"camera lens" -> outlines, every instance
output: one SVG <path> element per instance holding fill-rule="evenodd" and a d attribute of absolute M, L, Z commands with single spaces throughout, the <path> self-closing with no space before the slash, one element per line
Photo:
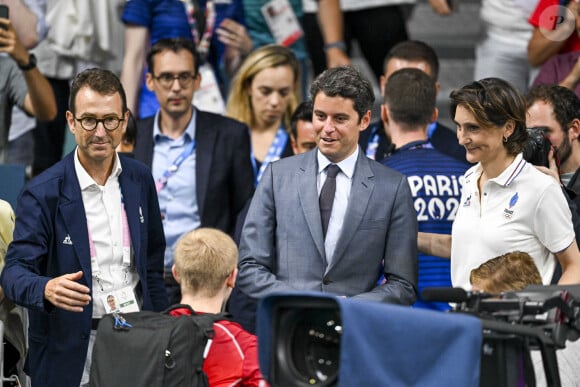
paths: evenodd
<path fill-rule="evenodd" d="M 295 386 L 335 386 L 338 377 L 340 350 L 340 341 L 342 330 L 338 306 L 336 305 L 298 308 L 281 308 L 276 312 L 280 315 L 279 324 L 276 328 L 277 333 L 274 338 L 276 351 L 275 355 L 276 373 L 280 375 L 281 379 L 291 383 Z"/>

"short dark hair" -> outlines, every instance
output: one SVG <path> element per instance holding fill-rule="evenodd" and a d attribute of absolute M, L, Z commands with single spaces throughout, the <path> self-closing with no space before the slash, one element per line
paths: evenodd
<path fill-rule="evenodd" d="M 361 72 L 350 66 L 341 66 L 328 69 L 321 73 L 313 82 L 310 88 L 311 99 L 314 103 L 316 95 L 321 92 L 330 97 L 340 97 L 352 100 L 355 111 L 359 114 L 359 122 L 366 113 L 371 110 L 375 99 L 373 89 L 369 80 L 363 76 Z"/>
<path fill-rule="evenodd" d="M 188 38 L 172 38 L 160 39 L 152 46 L 147 55 L 146 62 L 147 60 L 148 71 L 152 74 L 154 74 L 154 56 L 164 51 L 172 51 L 176 53 L 182 50 L 185 50 L 191 53 L 193 57 L 194 67 L 194 75 L 198 74 L 200 63 L 200 56 L 193 41 Z"/>
<path fill-rule="evenodd" d="M 303 121 L 312 122 L 313 110 L 312 105 L 312 101 L 308 100 L 300 103 L 292 114 L 290 122 L 291 129 L 291 133 L 294 138 L 297 138 L 297 122 L 301 120 Z"/>
<path fill-rule="evenodd" d="M 394 58 L 410 61 L 419 61 L 427 63 L 429 66 L 432 74 L 431 75 L 434 81 L 437 81 L 439 70 L 439 62 L 437 54 L 432 47 L 422 41 L 412 40 L 406 40 L 408 41 L 403 41 L 393 46 L 386 56 L 384 62 L 383 68 L 386 69 L 389 61 Z"/>
<path fill-rule="evenodd" d="M 436 104 L 436 90 L 435 81 L 423 71 L 415 68 L 406 68 L 397 71 L 392 74 L 385 86 L 384 93 L 384 102 L 396 122 L 407 126 L 410 128 L 416 128 L 422 126 L 426 126 L 431 120 Z"/>
<path fill-rule="evenodd" d="M 501 127 L 511 120 L 514 122 L 514 131 L 503 144 L 509 155 L 516 155 L 521 152 L 528 137 L 525 120 L 526 111 L 524 98 L 513 85 L 503 79 L 495 78 L 486 78 L 479 81 L 475 81 L 457 90 L 452 91 L 450 95 L 450 114 L 453 119 L 458 106 L 465 107 L 482 127 Z"/>
<path fill-rule="evenodd" d="M 562 86 L 550 84 L 541 84 L 531 88 L 526 95 L 526 107 L 529 109 L 535 102 L 540 101 L 550 104 L 553 110 L 556 120 L 560 125 L 563 131 L 566 132 L 569 124 L 575 119 L 580 119 L 580 100 L 573 91 Z"/>
<path fill-rule="evenodd" d="M 75 99 L 80 89 L 86 86 L 100 94 L 109 95 L 119 93 L 122 103 L 122 111 L 123 115 L 128 109 L 125 91 L 119 78 L 112 72 L 105 69 L 95 68 L 91 68 L 78 73 L 73 79 L 70 90 L 69 103 L 69 110 L 74 114 L 76 113 L 75 108 Z"/>

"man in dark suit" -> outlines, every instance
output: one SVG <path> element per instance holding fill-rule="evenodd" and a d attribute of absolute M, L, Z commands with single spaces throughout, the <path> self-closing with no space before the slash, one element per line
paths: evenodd
<path fill-rule="evenodd" d="M 330 292 L 338 295 L 408 305 L 414 302 L 416 297 L 417 253 L 416 237 L 417 223 L 409 185 L 403 175 L 367 158 L 358 146 L 358 135 L 369 125 L 374 97 L 371 83 L 352 67 L 337 67 L 326 70 L 312 84 L 310 92 L 313 103 L 313 121 L 317 137 L 317 149 L 270 164 L 264 174 L 249 208 L 241 239 L 238 283 L 244 293 L 257 298 L 279 291 L 297 290 Z M 335 184 L 335 194 L 329 196 L 327 182 Z M 386 283 L 377 285 L 377 281 L 384 272 Z"/>
<path fill-rule="evenodd" d="M 439 65 L 438 57 L 432 47 L 421 41 L 408 40 L 397 44 L 388 53 L 384 62 L 384 73 L 379 79 L 381 94 L 383 96 L 385 86 L 391 74 L 403 68 L 416 68 L 422 70 L 435 81 L 437 94 L 441 88 L 438 81 Z M 394 151 L 395 147 L 392 143 L 388 133 L 385 129 L 381 120 L 372 124 L 360 135 L 359 144 L 368 157 L 380 162 L 387 157 Z M 464 147 L 459 145 L 455 131 L 443 125 L 437 121 L 433 121 L 427 129 L 428 139 L 437 151 L 466 163 L 466 153 Z"/>
<path fill-rule="evenodd" d="M 107 70 L 91 69 L 78 74 L 72 82 L 70 106 L 66 114 L 68 124 L 78 147 L 64 159 L 31 181 L 22 192 L 17 206 L 14 238 L 7 252 L 6 264 L 0 280 L 6 296 L 29 311 L 29 350 L 25 370 L 31 377 L 33 386 L 88 386 L 90 361 L 87 355 L 91 353 L 99 320 L 106 311 L 106 296 L 113 292 L 122 292 L 138 309 L 162 310 L 168 306 L 163 284 L 163 255 L 165 244 L 154 182 L 148 169 L 139 162 L 117 155 L 115 149 L 121 139 L 128 117 L 125 94 L 119 79 Z"/>
<path fill-rule="evenodd" d="M 156 182 L 167 245 L 165 256 L 165 280 L 170 303 L 178 303 L 181 297 L 178 286 L 171 273 L 174 247 L 179 237 L 186 232 L 199 227 L 210 227 L 219 229 L 233 236 L 235 232 L 238 217 L 253 193 L 253 172 L 250 159 L 250 138 L 247 126 L 237 121 L 215 114 L 198 110 L 192 104 L 194 93 L 200 87 L 199 58 L 191 39 L 173 38 L 161 40 L 154 44 L 147 56 L 148 72 L 146 76 L 146 86 L 155 93 L 161 107 L 155 116 L 137 122 L 137 133 L 134 151 L 135 158 L 150 166 Z"/>

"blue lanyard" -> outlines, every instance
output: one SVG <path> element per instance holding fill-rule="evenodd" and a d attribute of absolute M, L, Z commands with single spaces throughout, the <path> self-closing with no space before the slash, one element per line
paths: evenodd
<path fill-rule="evenodd" d="M 285 147 L 288 140 L 288 134 L 284 128 L 280 127 L 277 132 L 276 136 L 273 142 L 270 147 L 266 157 L 262 163 L 259 170 L 257 170 L 257 166 L 253 151 L 252 149 L 251 156 L 251 160 L 254 172 L 255 180 L 255 185 L 256 187 L 261 178 L 266 168 L 269 163 L 280 159 L 282 153 Z"/>
<path fill-rule="evenodd" d="M 378 148 L 379 142 L 378 125 L 376 125 L 372 127 L 372 129 L 371 134 L 369 140 L 366 151 L 366 156 L 371 159 L 374 160 L 376 159 L 376 153 Z"/>
<path fill-rule="evenodd" d="M 173 162 L 170 167 L 167 168 L 160 179 L 156 183 L 156 187 L 158 193 L 166 186 L 169 179 L 174 173 L 176 173 L 183 161 L 192 154 L 195 149 L 195 139 L 193 139 L 186 147 L 183 151 Z"/>

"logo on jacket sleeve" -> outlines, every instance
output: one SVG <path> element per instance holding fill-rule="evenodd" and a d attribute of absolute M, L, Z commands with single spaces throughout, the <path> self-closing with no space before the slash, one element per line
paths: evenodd
<path fill-rule="evenodd" d="M 512 218 L 514 211 L 512 209 L 515 205 L 517 202 L 519 197 L 517 191 L 511 198 L 509 203 L 509 207 L 504 209 L 504 211 L 503 213 L 505 218 L 510 219 Z"/>

